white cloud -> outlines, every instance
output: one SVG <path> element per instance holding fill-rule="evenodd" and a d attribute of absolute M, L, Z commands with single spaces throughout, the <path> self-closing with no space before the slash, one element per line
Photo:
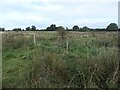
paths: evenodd
<path fill-rule="evenodd" d="M 38 26 L 38 27 L 47 28 L 45 27 L 53 23 L 54 23 L 58 25 L 68 26 L 76 24 L 83 25 L 87 25 L 93 27 L 97 27 L 97 26 L 101 27 L 105 27 L 106 25 L 107 24 L 113 22 L 117 23 L 118 12 L 117 9 L 117 2 L 120 0 L 0 0 L 0 26 L 9 28 L 13 27 L 12 28 L 17 26 L 18 27 L 26 27 L 24 26 L 33 24 Z M 39 26 L 40 24 L 42 26 Z"/>
<path fill-rule="evenodd" d="M 62 9 L 63 7 L 59 5 L 46 4 L 43 6 L 35 5 L 31 5 L 30 9 L 31 8 L 33 10 L 42 11 L 40 10 L 45 11 L 53 11 Z"/>
<path fill-rule="evenodd" d="M 118 2 L 120 0 L 1 0 L 0 2 L 9 3 L 18 3 L 25 2 L 23 3 L 27 2 L 25 3 L 38 2 L 48 2 L 46 3 L 51 2 Z"/>
<path fill-rule="evenodd" d="M 98 24 L 96 23 L 102 24 L 100 23 L 108 24 L 110 22 L 116 22 L 116 19 L 112 18 L 90 18 L 89 20 L 86 18 L 80 18 L 82 19 L 73 21 L 74 24 L 83 25 L 89 25 L 87 26 Z M 96 26 L 100 26 L 102 25 L 98 25 Z M 92 23 L 91 24 L 91 22 L 92 22 Z M 105 26 L 105 25 L 104 24 L 104 26 Z"/>

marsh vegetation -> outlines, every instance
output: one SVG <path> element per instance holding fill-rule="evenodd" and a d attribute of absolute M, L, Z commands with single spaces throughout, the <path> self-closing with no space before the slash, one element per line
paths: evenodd
<path fill-rule="evenodd" d="M 27 32 L 16 32 L 10 31 L 12 32 L 4 32 L 2 35 L 2 65 L 3 73 L 2 71 L 3 77 L 2 79 L 3 83 L 3 88 L 58 88 L 117 88 L 118 86 L 118 33 L 116 32 L 75 32 L 71 31 L 67 32 L 62 37 L 61 34 L 63 32 L 49 31 L 39 32 L 35 31 Z"/>

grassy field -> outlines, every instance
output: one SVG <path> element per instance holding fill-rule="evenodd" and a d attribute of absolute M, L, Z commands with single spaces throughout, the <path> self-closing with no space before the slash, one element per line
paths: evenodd
<path fill-rule="evenodd" d="M 58 32 L 48 32 L 42 31 L 44 32 L 6 32 L 2 34 L 2 74 L 3 88 L 72 88 L 117 88 L 118 84 L 118 50 L 118 33 L 116 32 L 66 32 L 63 39 L 61 37 Z"/>

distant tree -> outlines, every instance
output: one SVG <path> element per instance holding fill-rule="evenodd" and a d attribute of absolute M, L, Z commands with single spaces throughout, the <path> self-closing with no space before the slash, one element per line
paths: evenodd
<path fill-rule="evenodd" d="M 1 28 L 0 26 L 0 31 L 5 31 L 5 28 Z"/>
<path fill-rule="evenodd" d="M 22 31 L 25 31 L 23 28 Z"/>
<path fill-rule="evenodd" d="M 5 31 L 5 28 L 2 28 L 2 31 Z"/>
<path fill-rule="evenodd" d="M 79 27 L 79 31 L 82 31 L 84 29 L 80 28 Z"/>
<path fill-rule="evenodd" d="M 28 28 L 27 26 L 26 31 L 30 31 L 31 30 L 29 26 Z"/>
<path fill-rule="evenodd" d="M 36 29 L 36 28 L 33 24 L 31 27 L 31 31 L 35 31 Z"/>
<path fill-rule="evenodd" d="M 56 30 L 56 26 L 57 25 L 53 24 L 51 26 L 46 28 L 47 31 L 55 31 Z"/>
<path fill-rule="evenodd" d="M 58 30 L 56 31 L 60 30 L 64 30 L 66 29 L 62 26 L 59 26 L 55 28 Z"/>
<path fill-rule="evenodd" d="M 79 28 L 76 24 L 74 27 L 73 25 L 73 30 L 76 31 L 80 30 L 79 29 Z"/>
<path fill-rule="evenodd" d="M 36 29 L 36 31 L 39 31 L 39 29 Z"/>
<path fill-rule="evenodd" d="M 82 30 L 83 31 L 89 31 L 89 28 L 86 26 L 84 26 Z"/>
<path fill-rule="evenodd" d="M 21 31 L 21 28 L 15 28 L 13 29 L 11 30 L 13 31 Z"/>
<path fill-rule="evenodd" d="M 50 27 L 47 27 L 46 30 L 49 31 L 50 31 Z"/>
<path fill-rule="evenodd" d="M 56 28 L 56 26 L 57 25 L 53 24 L 49 27 L 54 28 Z"/>
<path fill-rule="evenodd" d="M 2 28 L 0 26 L 0 31 L 2 31 Z"/>
<path fill-rule="evenodd" d="M 66 31 L 69 31 L 69 29 L 70 28 L 66 27 Z"/>
<path fill-rule="evenodd" d="M 97 28 L 95 29 L 91 29 L 91 31 L 105 31 L 105 29 L 103 28 Z"/>
<path fill-rule="evenodd" d="M 118 27 L 116 23 L 110 23 L 107 27 L 106 29 L 109 30 L 118 30 Z"/>

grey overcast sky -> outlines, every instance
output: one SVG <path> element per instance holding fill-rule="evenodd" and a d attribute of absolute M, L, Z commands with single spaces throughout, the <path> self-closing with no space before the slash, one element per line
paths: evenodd
<path fill-rule="evenodd" d="M 40 29 L 45 28 L 52 24 L 56 24 L 57 26 L 61 26 L 61 25 L 65 27 L 71 28 L 75 25 L 77 25 L 80 27 L 87 26 L 90 28 L 106 28 L 107 25 L 111 23 L 117 23 L 118 25 L 118 1 L 120 0 L 0 0 L 0 27 L 5 27 L 6 29 L 21 28 L 25 28 L 28 26 L 34 25 L 38 28 Z"/>

